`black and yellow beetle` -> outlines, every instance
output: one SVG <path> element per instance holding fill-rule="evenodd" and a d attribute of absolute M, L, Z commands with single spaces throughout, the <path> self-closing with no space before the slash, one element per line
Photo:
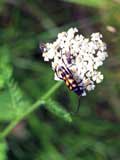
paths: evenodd
<path fill-rule="evenodd" d="M 55 71 L 59 79 L 60 78 L 62 81 L 63 79 L 66 85 L 70 90 L 74 92 L 79 96 L 81 96 L 84 92 L 85 88 L 82 84 L 81 86 L 82 83 L 82 81 L 81 79 L 79 83 L 75 80 L 71 71 L 67 68 L 63 66 L 59 66 L 58 68 L 58 65 L 55 69 Z"/>

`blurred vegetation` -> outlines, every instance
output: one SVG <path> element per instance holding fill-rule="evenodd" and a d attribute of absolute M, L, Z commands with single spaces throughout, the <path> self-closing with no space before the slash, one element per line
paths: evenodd
<path fill-rule="evenodd" d="M 120 0 L 35 0 L 0 0 L 0 160 L 85 160 L 120 160 L 120 44 Z M 91 92 L 85 97 L 81 97 L 80 111 L 77 115 L 71 116 L 70 112 L 75 110 L 78 102 L 78 97 L 73 93 L 68 90 L 64 83 L 58 83 L 54 81 L 53 73 L 50 67 L 50 64 L 43 61 L 39 47 L 39 43 L 49 42 L 54 40 L 59 32 L 67 29 L 70 27 L 75 27 L 79 28 L 81 34 L 88 36 L 93 32 L 101 32 L 104 37 L 104 41 L 107 43 L 109 56 L 105 64 L 101 69 L 103 71 L 105 79 L 101 84 L 96 87 L 95 91 Z"/>

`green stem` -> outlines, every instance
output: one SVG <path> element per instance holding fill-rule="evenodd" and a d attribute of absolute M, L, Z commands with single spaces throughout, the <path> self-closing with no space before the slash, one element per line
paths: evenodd
<path fill-rule="evenodd" d="M 6 128 L 0 135 L 0 138 L 5 138 L 17 124 L 23 119 L 31 113 L 36 109 L 42 104 L 43 104 L 45 100 L 49 98 L 57 89 L 61 86 L 62 82 L 58 82 L 45 94 L 37 101 L 20 116 L 11 122 Z"/>

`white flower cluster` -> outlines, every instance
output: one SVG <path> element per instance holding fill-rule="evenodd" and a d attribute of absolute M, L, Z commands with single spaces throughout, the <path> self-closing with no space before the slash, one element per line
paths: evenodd
<path fill-rule="evenodd" d="M 98 67 L 102 66 L 105 59 L 108 55 L 106 51 L 106 44 L 101 40 L 102 36 L 100 33 L 95 33 L 91 34 L 90 38 L 86 38 L 82 35 L 77 34 L 78 30 L 77 28 L 70 28 L 67 32 L 63 32 L 58 34 L 58 38 L 52 43 L 46 43 L 44 48 L 43 55 L 45 61 L 49 61 L 49 59 L 52 63 L 52 67 L 55 72 L 55 80 L 60 80 L 58 74 L 56 74 L 56 66 L 64 66 L 64 67 L 69 69 L 69 70 L 72 74 L 76 82 L 79 83 L 82 79 L 82 84 L 84 85 L 85 89 L 84 94 L 81 95 L 86 95 L 86 91 L 94 90 L 95 86 L 96 83 L 100 83 L 103 79 L 103 76 L 99 70 L 98 72 Z"/>

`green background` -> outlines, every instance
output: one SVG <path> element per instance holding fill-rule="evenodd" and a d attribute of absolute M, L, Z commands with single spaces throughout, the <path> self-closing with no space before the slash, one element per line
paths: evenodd
<path fill-rule="evenodd" d="M 120 1 L 118 0 L 34 0 L 0 0 L 0 160 L 85 160 L 120 160 Z M 65 31 L 71 27 L 77 27 L 82 35 L 87 36 L 94 32 L 102 32 L 104 40 L 107 44 L 108 57 L 101 69 L 104 75 L 104 80 L 101 84 L 97 85 L 95 90 L 88 93 L 86 97 L 81 97 L 79 113 L 73 116 L 69 113 L 77 108 L 78 97 L 67 88 L 64 83 L 57 87 L 54 78 L 54 74 L 49 63 L 44 62 L 39 47 L 40 43 L 52 42 L 56 39 L 58 32 Z"/>

